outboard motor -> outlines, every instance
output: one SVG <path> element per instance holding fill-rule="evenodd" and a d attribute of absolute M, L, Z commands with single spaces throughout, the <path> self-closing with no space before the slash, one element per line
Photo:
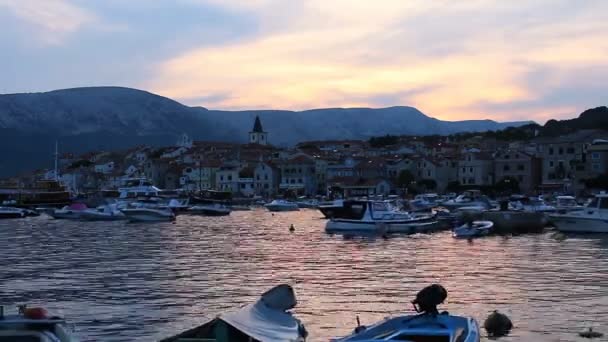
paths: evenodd
<path fill-rule="evenodd" d="M 442 286 L 438 284 L 434 284 L 424 288 L 417 294 L 416 298 L 412 303 L 416 312 L 429 314 L 436 315 L 438 314 L 437 306 L 443 303 L 447 297 L 447 290 Z"/>

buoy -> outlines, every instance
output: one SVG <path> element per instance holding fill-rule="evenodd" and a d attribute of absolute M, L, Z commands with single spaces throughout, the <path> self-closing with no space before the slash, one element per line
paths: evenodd
<path fill-rule="evenodd" d="M 598 338 L 603 336 L 603 334 L 598 332 L 593 331 L 593 329 L 592 328 L 588 328 L 588 330 L 580 333 L 579 334 L 580 337 L 592 339 L 593 338 Z"/>
<path fill-rule="evenodd" d="M 552 234 L 551 237 L 557 241 L 559 241 L 560 242 L 565 240 L 566 238 L 565 234 L 564 234 L 560 232 L 556 232 Z"/>
<path fill-rule="evenodd" d="M 292 223 L 289 229 L 290 232 L 294 232 L 295 230 L 295 228 L 293 224 Z"/>
<path fill-rule="evenodd" d="M 499 313 L 496 309 L 493 313 L 488 316 L 484 323 L 484 327 L 490 337 L 499 337 L 508 335 L 513 326 L 511 320 L 505 314 Z"/>

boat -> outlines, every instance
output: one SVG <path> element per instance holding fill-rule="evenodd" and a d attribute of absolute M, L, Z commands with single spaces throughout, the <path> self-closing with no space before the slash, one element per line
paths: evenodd
<path fill-rule="evenodd" d="M 328 221 L 325 228 L 327 232 L 338 232 L 342 231 L 349 232 L 359 231 L 366 232 L 374 232 L 382 234 L 387 233 L 424 233 L 439 230 L 439 226 L 434 214 L 422 214 L 414 215 L 394 209 L 389 202 L 383 201 L 363 201 L 351 200 L 343 202 L 343 209 L 339 215 L 335 216 Z"/>
<path fill-rule="evenodd" d="M 549 219 L 559 231 L 564 232 L 591 233 L 608 233 L 608 194 L 604 193 L 600 193 L 589 203 L 586 206 L 583 210 L 570 212 L 562 214 L 558 213 L 552 214 L 549 215 Z"/>
<path fill-rule="evenodd" d="M 26 207 L 49 206 L 53 206 L 57 207 L 67 205 L 71 202 L 71 193 L 61 184 L 55 180 L 40 180 L 29 186 L 25 187 L 18 183 L 9 184 L 0 182 L 0 202 L 12 202 L 14 205 Z"/>
<path fill-rule="evenodd" d="M 439 313 L 436 306 L 441 304 L 447 296 L 447 291 L 439 285 L 431 285 L 420 291 L 413 303 L 416 314 L 387 318 L 369 327 L 358 325 L 350 336 L 330 340 L 334 342 L 367 341 L 365 342 L 384 341 L 434 342 L 480 342 L 480 331 L 479 326 L 475 319 L 471 317 L 452 315 L 446 312 Z"/>
<path fill-rule="evenodd" d="M 156 208 L 144 207 L 134 207 L 136 208 L 131 208 L 121 209 L 122 213 L 126 216 L 129 221 L 134 222 L 165 222 L 174 221 L 176 218 L 175 214 L 169 209 L 160 207 Z"/>
<path fill-rule="evenodd" d="M 65 320 L 60 317 L 50 317 L 45 309 L 35 307 L 29 308 L 24 305 L 18 307 L 18 313 L 13 315 L 5 315 L 5 308 L 0 306 L 0 341 L 27 341 L 50 342 L 76 342 L 79 340 L 74 337 Z"/>
<path fill-rule="evenodd" d="M 452 234 L 454 238 L 463 238 L 467 239 L 489 235 L 491 232 L 494 225 L 492 221 L 472 221 L 454 229 L 453 234 Z"/>
<path fill-rule="evenodd" d="M 576 198 L 572 196 L 557 196 L 556 200 L 556 204 L 555 206 L 558 213 L 567 213 L 567 212 L 583 210 L 584 206 L 579 204 L 576 200 Z"/>
<path fill-rule="evenodd" d="M 22 218 L 27 217 L 26 213 L 23 209 L 11 207 L 0 207 L 0 219 Z"/>
<path fill-rule="evenodd" d="M 250 206 L 246 205 L 230 205 L 229 208 L 233 211 L 251 211 L 252 209 Z"/>
<path fill-rule="evenodd" d="M 302 323 L 288 311 L 296 306 L 297 302 L 293 288 L 288 285 L 279 285 L 266 292 L 254 303 L 243 307 L 233 312 L 221 314 L 214 319 L 202 325 L 178 334 L 160 341 L 165 342 L 196 341 L 231 342 L 248 342 L 252 341 L 275 342 L 291 341 L 296 342 L 304 342 L 308 334 Z"/>
<path fill-rule="evenodd" d="M 479 190 L 468 190 L 454 199 L 443 202 L 442 205 L 448 209 L 452 210 L 464 207 L 479 207 L 487 209 L 491 209 L 492 205 L 487 197 L 483 195 Z"/>
<path fill-rule="evenodd" d="M 544 200 L 538 197 L 515 196 L 511 198 L 509 205 L 509 209 L 514 210 L 518 210 L 530 212 L 537 212 L 548 213 L 556 211 L 556 207 L 546 204 Z"/>
<path fill-rule="evenodd" d="M 81 203 L 73 203 L 70 205 L 64 207 L 60 209 L 56 209 L 46 212 L 55 219 L 68 219 L 77 220 L 81 218 L 81 214 L 89 208 L 85 204 Z"/>
<path fill-rule="evenodd" d="M 113 204 L 114 205 L 108 205 L 100 206 L 95 209 L 87 209 L 80 213 L 80 219 L 88 221 L 113 221 L 126 220 L 127 218 L 125 214 L 118 209 L 117 205 Z"/>
<path fill-rule="evenodd" d="M 299 209 L 298 205 L 296 203 L 285 200 L 273 200 L 273 201 L 269 203 L 264 205 L 268 210 L 273 212 L 288 211 L 298 211 Z"/>
<path fill-rule="evenodd" d="M 224 205 L 215 203 L 217 204 L 203 205 L 196 205 L 188 208 L 187 213 L 196 215 L 194 214 L 209 216 L 226 216 L 231 213 L 231 209 Z"/>
<path fill-rule="evenodd" d="M 482 213 L 476 217 L 480 220 L 489 221 L 493 222 L 493 232 L 500 234 L 513 234 L 536 233 L 542 232 L 547 224 L 547 217 L 545 213 L 539 212 L 504 210 L 489 210 Z"/>
<path fill-rule="evenodd" d="M 319 203 L 318 200 L 314 199 L 310 199 L 302 198 L 295 203 L 297 204 L 299 208 L 311 209 L 315 209 L 319 207 Z"/>
<path fill-rule="evenodd" d="M 427 211 L 441 204 L 441 199 L 438 194 L 432 193 L 428 193 L 426 194 L 422 194 L 416 195 L 413 200 L 409 201 L 409 205 L 412 211 Z"/>
<path fill-rule="evenodd" d="M 338 199 L 328 203 L 320 203 L 318 207 L 318 209 L 324 216 L 324 217 L 329 219 L 335 216 L 340 216 L 342 211 L 344 210 L 344 200 L 340 199 Z"/>

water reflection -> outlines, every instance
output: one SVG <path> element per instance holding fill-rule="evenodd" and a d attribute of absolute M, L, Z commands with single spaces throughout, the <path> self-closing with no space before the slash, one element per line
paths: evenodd
<path fill-rule="evenodd" d="M 400 314 L 411 309 L 410 301 L 418 290 L 432 282 L 441 282 L 450 292 L 445 308 L 451 312 L 471 314 L 482 321 L 491 310 L 498 309 L 510 315 L 516 326 L 512 336 L 504 341 L 577 341 L 576 333 L 590 326 L 601 327 L 608 319 L 608 239 L 603 236 L 570 236 L 562 242 L 551 239 L 550 234 L 510 237 L 492 237 L 473 241 L 455 240 L 448 234 L 379 237 L 330 235 L 323 233 L 324 221 L 312 210 L 272 214 L 262 210 L 234 213 L 227 217 L 179 217 L 176 224 L 127 224 L 120 222 L 84 223 L 52 220 L 42 217 L 0 222 L 0 261 L 0 301 L 5 304 L 25 302 L 44 305 L 64 315 L 76 324 L 83 340 L 126 341 L 151 341 L 198 324 L 223 311 L 254 301 L 261 292 L 282 281 L 294 285 L 299 298 L 298 315 L 307 325 L 313 342 L 349 333 L 356 324 L 356 314 L 365 325 L 389 315 Z M 296 228 L 294 232 L 288 231 L 291 224 Z"/>

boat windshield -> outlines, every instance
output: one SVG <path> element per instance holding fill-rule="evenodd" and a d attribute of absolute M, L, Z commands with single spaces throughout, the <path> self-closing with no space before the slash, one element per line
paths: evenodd
<path fill-rule="evenodd" d="M 390 208 L 388 203 L 382 202 L 374 202 L 372 206 L 372 210 L 375 211 L 390 211 Z"/>
<path fill-rule="evenodd" d="M 575 199 L 571 198 L 558 198 L 558 200 L 557 201 L 559 206 L 577 206 L 577 203 Z"/>
<path fill-rule="evenodd" d="M 599 203 L 599 198 L 595 197 L 597 198 L 593 198 L 587 205 L 587 207 L 592 208 L 597 208 Z"/>

